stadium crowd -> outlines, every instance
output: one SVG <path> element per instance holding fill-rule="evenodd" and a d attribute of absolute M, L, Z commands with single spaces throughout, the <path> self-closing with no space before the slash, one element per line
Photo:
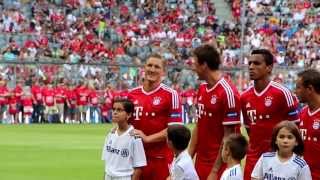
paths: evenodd
<path fill-rule="evenodd" d="M 260 47 L 265 47 L 271 50 L 275 57 L 276 64 L 285 67 L 300 67 L 317 66 L 320 52 L 319 43 L 319 5 L 310 1 L 287 2 L 283 1 L 266 1 L 250 0 L 247 5 L 244 50 L 244 62 L 240 61 L 240 40 L 241 32 L 240 9 L 241 5 L 239 0 L 229 0 L 230 5 L 235 22 L 221 22 L 215 15 L 215 6 L 209 1 L 147 1 L 118 1 L 110 0 L 100 1 L 54 0 L 50 1 L 44 0 L 26 1 L 3 1 L 1 5 L 0 31 L 1 59 L 7 62 L 14 61 L 42 61 L 64 63 L 71 63 L 63 65 L 21 65 L 17 66 L 1 65 L 3 79 L 7 81 L 9 89 L 15 89 L 15 83 L 19 81 L 30 85 L 33 79 L 42 79 L 43 83 L 58 86 L 61 77 L 71 86 L 76 87 L 81 85 L 83 81 L 89 81 L 90 86 L 100 86 L 96 89 L 102 92 L 108 87 L 112 87 L 118 91 L 136 86 L 140 83 L 144 73 L 139 67 L 144 63 L 146 57 L 155 52 L 160 53 L 175 68 L 170 68 L 165 83 L 184 93 L 196 87 L 198 83 L 196 76 L 188 69 L 180 68 L 191 64 L 190 56 L 191 50 L 203 43 L 215 41 L 222 56 L 222 67 L 233 68 L 240 67 L 247 64 L 250 50 Z M 245 74 L 231 69 L 228 74 L 240 90 L 246 89 L 249 84 Z M 274 77 L 292 89 L 295 71 L 281 72 Z M 122 66 L 86 66 L 81 63 L 95 63 L 122 64 Z M 192 101 L 184 100 L 186 105 Z"/>

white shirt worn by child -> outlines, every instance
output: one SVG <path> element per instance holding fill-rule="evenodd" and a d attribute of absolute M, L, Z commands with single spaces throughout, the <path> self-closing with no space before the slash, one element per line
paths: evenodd
<path fill-rule="evenodd" d="M 305 160 L 295 154 L 293 154 L 291 158 L 287 161 L 285 162 L 281 162 L 278 157 L 277 152 L 270 152 L 262 154 L 262 155 L 257 162 L 251 175 L 251 177 L 259 179 L 272 179 L 305 180 L 312 180 L 311 176 L 310 169 Z"/>
<path fill-rule="evenodd" d="M 194 167 L 192 158 L 190 156 L 187 151 L 183 151 L 176 157 L 174 159 L 172 163 L 170 168 L 170 172 L 171 180 L 199 180 L 199 178 Z"/>
<path fill-rule="evenodd" d="M 226 169 L 223 173 L 220 179 L 221 180 L 243 180 L 243 174 L 240 164 L 236 164 L 238 165 L 235 165 L 231 167 Z"/>
<path fill-rule="evenodd" d="M 141 167 L 146 166 L 146 158 L 144 149 L 143 144 L 141 138 L 136 138 L 129 133 L 134 129 L 133 126 L 130 126 L 127 131 L 120 135 L 118 135 L 117 130 L 111 132 L 107 135 L 103 149 L 102 156 L 102 160 L 105 160 L 105 171 L 106 175 L 113 177 L 117 177 L 132 176 L 135 167 Z"/>

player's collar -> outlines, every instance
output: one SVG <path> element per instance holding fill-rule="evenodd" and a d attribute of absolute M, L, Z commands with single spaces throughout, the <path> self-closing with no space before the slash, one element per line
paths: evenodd
<path fill-rule="evenodd" d="M 146 95 L 148 95 L 152 94 L 160 89 L 163 84 L 161 82 L 154 90 L 147 92 L 145 91 L 143 86 L 141 86 L 141 88 L 142 92 Z"/>
<path fill-rule="evenodd" d="M 208 88 L 208 83 L 206 83 L 206 92 L 210 92 L 216 88 L 224 78 L 222 76 L 215 84 L 214 86 L 209 89 Z"/>
<path fill-rule="evenodd" d="M 311 113 L 309 106 L 308 109 L 308 114 L 309 116 L 313 116 L 314 115 L 320 111 L 320 106 L 319 108 L 312 112 Z"/>
<path fill-rule="evenodd" d="M 257 92 L 254 86 L 253 87 L 254 92 L 256 96 L 260 97 L 261 96 L 268 90 L 272 83 L 272 81 L 270 81 L 266 87 L 263 89 L 265 90 L 263 90 L 259 93 Z"/>

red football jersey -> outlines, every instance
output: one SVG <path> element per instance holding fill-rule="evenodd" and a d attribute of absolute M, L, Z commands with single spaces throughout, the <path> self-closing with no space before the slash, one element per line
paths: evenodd
<path fill-rule="evenodd" d="M 7 96 L 9 92 L 8 88 L 6 87 L 8 86 L 0 86 L 0 105 L 6 105 L 8 102 L 8 98 L 4 96 Z"/>
<path fill-rule="evenodd" d="M 250 131 L 249 138 L 250 136 L 250 143 L 247 155 L 246 166 L 245 174 L 251 175 L 251 172 L 255 164 L 261 155 L 261 154 L 270 150 L 270 146 L 273 127 L 278 123 L 284 120 L 288 120 L 296 122 L 299 122 L 298 102 L 296 97 L 292 95 L 292 94 L 287 88 L 280 84 L 273 81 L 271 81 L 268 85 L 262 92 L 258 93 L 252 86 L 242 93 L 241 98 L 241 104 L 242 112 L 244 120 L 244 124 Z"/>
<path fill-rule="evenodd" d="M 42 102 L 42 92 L 41 87 L 37 85 L 33 85 L 31 90 L 32 94 L 36 101 L 37 100 L 38 102 Z"/>
<path fill-rule="evenodd" d="M 18 112 L 17 107 L 17 98 L 14 96 L 10 96 L 12 97 L 8 98 L 9 110 L 9 114 L 16 114 Z"/>
<path fill-rule="evenodd" d="M 66 97 L 69 103 L 69 108 L 75 108 L 77 105 L 77 98 L 76 89 L 69 89 L 67 90 L 66 91 Z"/>
<path fill-rule="evenodd" d="M 54 89 L 46 87 L 45 86 L 42 90 L 42 92 L 43 100 L 46 106 L 53 106 L 55 102 L 54 101 L 54 93 L 55 95 Z"/>
<path fill-rule="evenodd" d="M 56 102 L 58 104 L 63 104 L 65 101 L 65 94 L 66 88 L 63 86 L 58 86 L 54 89 Z"/>
<path fill-rule="evenodd" d="M 316 155 L 320 152 L 320 108 L 315 111 L 311 113 L 308 107 L 307 106 L 302 109 L 302 110 L 300 114 L 300 119 L 301 121 L 300 126 L 301 134 L 303 138 L 305 147 L 304 158 L 308 163 L 310 167 L 313 179 L 320 179 L 320 165 L 319 167 L 320 157 Z"/>
<path fill-rule="evenodd" d="M 135 88 L 130 91 L 128 96 L 133 102 L 135 106 L 135 111 L 133 117 L 130 121 L 136 129 L 142 130 L 146 135 L 150 135 L 159 132 L 164 129 L 167 128 L 168 124 L 176 122 L 181 122 L 181 106 L 179 98 L 177 92 L 164 84 L 160 84 L 156 89 L 150 92 L 145 92 L 142 86 Z M 147 157 L 166 157 L 169 150 L 168 149 L 166 141 L 162 141 L 160 142 L 144 144 L 144 146 Z"/>
<path fill-rule="evenodd" d="M 198 132 L 197 147 L 196 145 L 197 160 L 210 163 L 212 166 L 216 159 L 224 134 L 224 125 L 231 125 L 240 124 L 240 96 L 235 86 L 223 78 L 222 78 L 211 88 L 209 90 L 206 83 L 201 84 L 197 96 L 197 117 L 198 121 L 197 124 Z"/>
<path fill-rule="evenodd" d="M 33 107 L 32 96 L 23 96 L 22 95 L 21 100 L 23 106 L 24 114 L 27 115 L 31 115 L 33 111 Z"/>
<path fill-rule="evenodd" d="M 95 89 L 91 90 L 90 91 L 89 95 L 90 103 L 92 106 L 97 106 L 99 102 L 98 101 L 98 95 L 97 90 L 93 90 Z"/>
<path fill-rule="evenodd" d="M 15 95 L 17 102 L 20 102 L 21 100 L 21 98 L 23 91 L 21 86 L 17 85 L 13 90 L 12 94 L 13 93 Z"/>
<path fill-rule="evenodd" d="M 84 106 L 86 106 L 88 104 L 89 90 L 85 87 L 81 87 L 76 89 L 77 95 L 77 105 Z"/>

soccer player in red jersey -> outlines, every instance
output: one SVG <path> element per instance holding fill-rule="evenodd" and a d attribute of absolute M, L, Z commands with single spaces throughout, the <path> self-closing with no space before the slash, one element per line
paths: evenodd
<path fill-rule="evenodd" d="M 300 113 L 300 129 L 304 142 L 305 147 L 304 158 L 307 162 L 310 167 L 313 180 L 314 179 L 320 179 L 320 165 L 319 167 L 320 157 L 316 155 L 320 154 L 320 91 L 320 72 L 314 69 L 310 69 L 301 72 L 298 74 L 298 78 L 296 82 L 296 93 L 301 103 L 307 103 Z"/>
<path fill-rule="evenodd" d="M 217 50 L 212 45 L 204 45 L 195 49 L 193 53 L 193 70 L 197 73 L 200 80 L 206 81 L 206 83 L 202 83 L 199 88 L 197 96 L 197 124 L 193 131 L 189 149 L 189 152 L 192 157 L 196 156 L 195 167 L 200 179 L 200 180 L 215 179 L 223 173 L 221 154 L 223 138 L 234 132 L 236 125 L 240 124 L 240 96 L 235 86 L 223 77 L 223 73 L 219 70 L 219 66 L 221 63 L 220 56 Z"/>
<path fill-rule="evenodd" d="M 284 86 L 276 82 L 270 80 L 273 67 L 273 55 L 267 49 L 258 49 L 252 51 L 251 55 L 248 62 L 249 66 L 249 70 L 250 80 L 253 80 L 254 85 L 250 87 L 241 94 L 241 106 L 244 119 L 244 124 L 248 132 L 249 138 L 249 146 L 244 173 L 244 179 L 251 179 L 251 173 L 255 165 L 262 153 L 269 151 L 273 126 L 274 127 L 279 121 L 286 120 L 299 122 L 298 103 L 296 97 Z"/>
<path fill-rule="evenodd" d="M 135 135 L 142 138 L 144 145 L 147 161 L 147 166 L 142 169 L 142 180 L 165 180 L 169 175 L 168 164 L 171 163 L 172 155 L 166 144 L 166 129 L 170 123 L 181 122 L 181 107 L 179 97 L 176 91 L 161 83 L 161 79 L 165 73 L 166 63 L 160 55 L 154 54 L 148 58 L 144 67 L 145 75 L 143 85 L 129 91 L 128 97 L 134 102 L 135 107 L 135 111 L 131 120 L 131 122 L 135 128 Z"/>

